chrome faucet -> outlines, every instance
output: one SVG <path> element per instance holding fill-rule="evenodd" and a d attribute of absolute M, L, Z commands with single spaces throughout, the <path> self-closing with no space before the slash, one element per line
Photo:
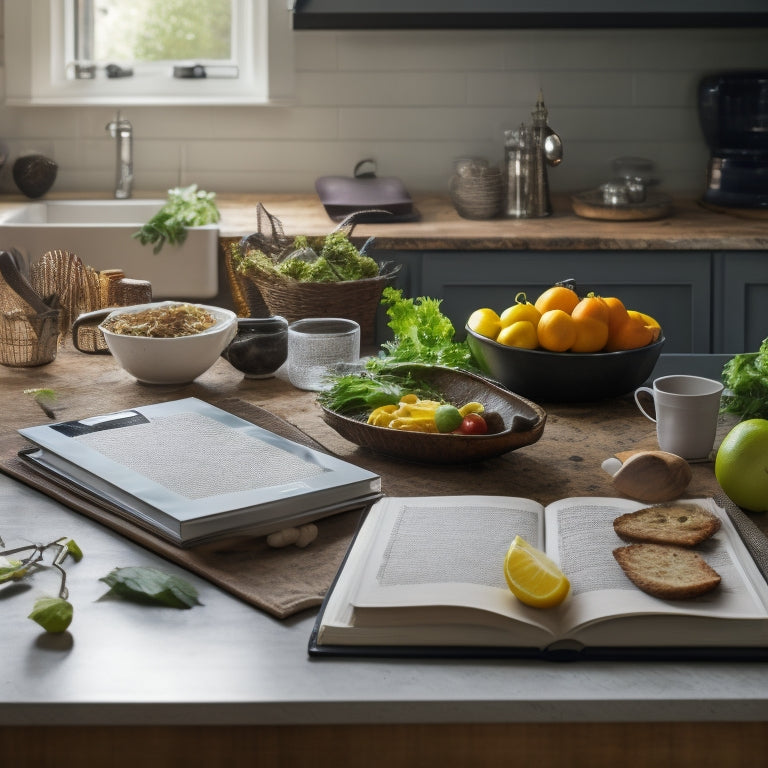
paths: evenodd
<path fill-rule="evenodd" d="M 122 199 L 130 198 L 132 194 L 133 172 L 132 125 L 127 119 L 123 119 L 119 110 L 115 119 L 106 125 L 106 129 L 112 137 L 117 139 L 116 170 L 116 185 L 114 194 L 115 198 Z"/>

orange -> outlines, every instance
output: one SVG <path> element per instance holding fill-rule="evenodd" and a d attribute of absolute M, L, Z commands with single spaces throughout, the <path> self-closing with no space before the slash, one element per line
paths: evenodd
<path fill-rule="evenodd" d="M 651 328 L 653 332 L 653 337 L 652 341 L 657 341 L 661 333 L 660 323 L 651 316 L 641 312 L 633 310 L 628 310 L 628 313 L 631 318 L 636 318 L 642 321 L 645 326 Z"/>
<path fill-rule="evenodd" d="M 654 336 L 658 334 L 658 330 L 645 324 L 643 320 L 637 317 L 633 317 L 628 315 L 627 319 L 616 328 L 609 330 L 609 338 L 606 347 L 606 351 L 616 351 L 640 348 L 649 344 L 654 340 Z"/>
<path fill-rule="evenodd" d="M 621 327 L 629 318 L 628 312 L 625 306 L 621 300 L 615 297 L 605 297 L 604 300 L 609 309 L 609 318 L 608 322 L 609 328 L 609 337 L 606 346 L 606 350 L 614 351 L 619 348 L 616 341 Z"/>
<path fill-rule="evenodd" d="M 621 300 L 615 297 L 604 297 L 603 300 L 608 307 L 609 311 L 609 326 L 616 327 L 627 319 L 627 311 L 625 306 Z"/>
<path fill-rule="evenodd" d="M 550 351 L 563 352 L 571 348 L 576 340 L 577 331 L 575 322 L 569 314 L 561 309 L 552 309 L 543 313 L 537 328 L 537 333 L 540 346 Z"/>
<path fill-rule="evenodd" d="M 528 349 L 536 349 L 538 346 L 538 340 L 536 327 L 532 322 L 525 320 L 519 320 L 508 326 L 502 328 L 496 340 L 500 344 Z"/>
<path fill-rule="evenodd" d="M 520 292 L 515 298 L 515 303 L 503 311 L 500 316 L 501 327 L 504 328 L 518 321 L 529 321 L 535 326 L 538 324 L 541 314 L 536 308 L 534 304 L 527 301 L 525 293 Z"/>
<path fill-rule="evenodd" d="M 575 352 L 586 353 L 598 352 L 604 348 L 608 340 L 609 332 L 609 328 L 607 323 L 592 317 L 585 317 L 580 319 L 573 318 L 576 329 L 576 339 L 569 351 Z"/>
<path fill-rule="evenodd" d="M 570 314 L 579 301 L 579 297 L 574 290 L 562 285 L 555 285 L 544 291 L 537 299 L 534 305 L 537 310 L 543 315 L 547 310 L 558 309 Z"/>
<path fill-rule="evenodd" d="M 603 298 L 591 293 L 586 297 L 581 299 L 577 305 L 573 308 L 571 314 L 574 319 L 592 318 L 608 325 L 610 314 L 610 308 Z"/>
<path fill-rule="evenodd" d="M 467 326 L 472 330 L 480 335 L 493 339 L 497 337 L 501 327 L 498 314 L 493 310 L 489 308 L 481 308 L 472 312 L 467 322 Z"/>

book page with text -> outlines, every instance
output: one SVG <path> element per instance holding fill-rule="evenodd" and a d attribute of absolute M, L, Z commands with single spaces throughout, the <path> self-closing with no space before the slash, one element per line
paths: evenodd
<path fill-rule="evenodd" d="M 663 600 L 644 593 L 631 582 L 613 557 L 613 549 L 627 545 L 613 530 L 613 520 L 620 515 L 649 505 L 624 499 L 580 498 L 555 502 L 546 509 L 547 552 L 558 563 L 571 582 L 571 594 L 563 607 L 564 619 L 570 627 L 582 626 L 608 617 L 665 614 L 707 617 L 764 618 L 768 616 L 768 589 L 725 512 L 710 499 L 685 500 L 695 501 L 720 517 L 722 525 L 720 531 L 697 547 L 696 551 L 721 575 L 721 584 L 710 593 L 689 600 Z"/>
<path fill-rule="evenodd" d="M 380 515 L 379 525 L 356 590 L 349 599 L 361 621 L 378 621 L 368 609 L 447 606 L 468 609 L 461 613 L 461 621 L 472 621 L 471 611 L 485 611 L 500 616 L 513 618 L 552 630 L 557 616 L 526 607 L 517 601 L 507 587 L 503 571 L 504 558 L 513 539 L 518 534 L 535 546 L 543 548 L 543 518 L 541 505 L 530 500 L 508 497 L 453 496 L 441 497 L 381 499 L 372 511 Z M 399 620 L 391 613 L 380 620 L 390 624 Z M 431 612 L 432 620 L 438 620 L 437 614 Z M 411 620 L 403 614 L 403 622 Z"/>

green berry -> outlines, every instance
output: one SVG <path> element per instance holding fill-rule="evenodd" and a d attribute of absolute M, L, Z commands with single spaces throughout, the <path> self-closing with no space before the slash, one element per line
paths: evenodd
<path fill-rule="evenodd" d="M 458 408 L 449 404 L 445 404 L 438 407 L 435 412 L 435 423 L 439 433 L 446 433 L 452 432 L 459 428 L 462 422 L 463 418 Z"/>

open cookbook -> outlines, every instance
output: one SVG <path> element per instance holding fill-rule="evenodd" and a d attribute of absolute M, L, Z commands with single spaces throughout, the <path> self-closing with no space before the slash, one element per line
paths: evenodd
<path fill-rule="evenodd" d="M 73 421 L 47 424 L 18 430 L 37 447 L 20 451 L 19 458 L 45 476 L 94 502 L 105 501 L 120 515 L 179 546 L 190 546 L 221 537 L 239 535 L 260 536 L 350 509 L 361 508 L 380 496 L 381 477 L 337 458 L 286 439 L 199 399 L 186 398 Z"/>
<path fill-rule="evenodd" d="M 642 592 L 627 577 L 611 553 L 625 544 L 614 531 L 613 519 L 648 505 L 619 498 L 574 498 L 557 501 L 546 507 L 528 499 L 494 496 L 449 496 L 445 497 L 383 498 L 374 504 L 364 520 L 318 616 L 309 644 L 309 655 L 450 656 L 518 656 L 552 658 L 768 658 L 768 586 L 725 511 L 709 499 L 690 499 L 721 518 L 721 529 L 695 549 L 721 577 L 721 584 L 708 594 L 685 600 L 663 600 Z M 559 607 L 548 609 L 531 608 L 518 601 L 507 587 L 502 566 L 507 551 L 516 534 L 544 551 L 557 563 L 571 582 L 570 594 Z"/>

